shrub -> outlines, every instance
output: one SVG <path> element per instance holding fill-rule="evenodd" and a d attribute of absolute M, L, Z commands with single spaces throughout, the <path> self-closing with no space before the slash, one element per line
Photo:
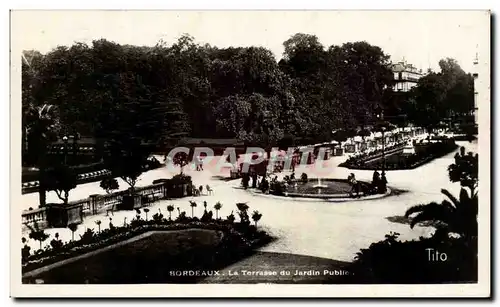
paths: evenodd
<path fill-rule="evenodd" d="M 156 169 L 163 165 L 154 157 L 152 157 L 147 160 L 146 165 L 147 169 Z"/>
<path fill-rule="evenodd" d="M 22 239 L 22 243 L 24 244 L 23 248 L 21 249 L 22 263 L 26 262 L 28 259 L 30 255 L 30 253 L 31 247 L 26 244 L 27 240 L 23 237 Z"/>
<path fill-rule="evenodd" d="M 184 174 L 177 174 L 173 176 L 170 181 L 173 184 L 180 184 L 191 183 L 192 181 L 192 177 Z"/>
<path fill-rule="evenodd" d="M 237 203 L 236 205 L 238 209 L 238 213 L 240 217 L 240 223 L 244 225 L 248 225 L 250 222 L 249 216 L 248 213 L 249 206 L 245 203 Z"/>
<path fill-rule="evenodd" d="M 80 235 L 80 242 L 83 244 L 88 244 L 93 242 L 95 238 L 95 234 L 92 228 L 87 228 L 83 235 Z"/>
<path fill-rule="evenodd" d="M 230 224 L 234 223 L 235 219 L 235 217 L 232 211 L 231 214 L 226 218 L 227 220 Z"/>
<path fill-rule="evenodd" d="M 152 217 L 153 221 L 156 222 L 161 222 L 163 219 L 163 215 L 160 213 L 155 213 Z"/>
<path fill-rule="evenodd" d="M 209 222 L 213 220 L 213 212 L 211 211 L 204 211 L 202 218 L 199 220 L 202 222 Z"/>
<path fill-rule="evenodd" d="M 52 239 L 50 243 L 50 245 L 54 251 L 57 251 L 61 249 L 64 244 L 63 243 L 59 238 L 59 233 L 56 233 L 55 235 L 55 239 Z"/>
<path fill-rule="evenodd" d="M 113 192 L 111 191 L 117 190 L 119 189 L 119 185 L 118 181 L 114 178 L 104 178 L 100 183 L 100 187 L 106 191 L 106 193 L 110 194 Z"/>
<path fill-rule="evenodd" d="M 262 215 L 262 214 L 258 212 L 260 211 L 254 211 L 252 215 L 252 219 L 253 219 L 255 223 L 255 227 L 257 227 L 257 224 L 260 219 L 261 219 Z"/>
<path fill-rule="evenodd" d="M 349 267 L 351 281 L 357 283 L 433 283 L 456 282 L 470 282 L 477 281 L 477 242 L 473 244 L 465 240 L 448 238 L 444 240 L 438 237 L 426 238 L 421 238 L 417 241 L 398 241 L 399 233 L 389 233 L 383 241 L 371 244 L 369 248 L 363 249 L 357 253 L 355 260 Z M 447 255 L 446 262 L 434 258 L 434 250 Z"/>
<path fill-rule="evenodd" d="M 283 182 L 273 181 L 270 186 L 270 192 L 275 195 L 284 196 L 286 191 L 286 188 L 284 183 Z"/>
<path fill-rule="evenodd" d="M 265 178 L 263 178 L 261 182 L 260 187 L 261 191 L 264 193 L 268 192 L 270 187 L 269 184 L 268 180 Z"/>
<path fill-rule="evenodd" d="M 303 183 L 307 183 L 308 179 L 308 177 L 306 173 L 302 173 L 300 178 Z"/>

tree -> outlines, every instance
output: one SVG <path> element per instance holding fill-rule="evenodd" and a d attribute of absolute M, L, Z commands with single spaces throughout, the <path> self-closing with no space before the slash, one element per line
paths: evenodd
<path fill-rule="evenodd" d="M 174 211 L 174 207 L 173 205 L 169 205 L 167 206 L 167 210 L 169 213 L 169 220 L 172 220 L 171 215 L 172 215 L 172 211 Z"/>
<path fill-rule="evenodd" d="M 98 231 L 100 234 L 101 221 L 102 220 L 96 220 L 95 222 L 98 227 Z"/>
<path fill-rule="evenodd" d="M 78 224 L 74 223 L 70 223 L 69 225 L 68 223 L 68 227 L 72 233 L 72 241 L 74 241 L 74 234 L 78 228 Z"/>
<path fill-rule="evenodd" d="M 448 167 L 448 171 L 449 177 L 451 182 L 460 182 L 461 186 L 469 188 L 471 195 L 475 195 L 478 182 L 478 154 L 474 154 L 470 152 L 466 154 L 465 151 L 465 147 L 460 147 L 460 153 L 456 153 L 454 158 L 455 162 Z"/>
<path fill-rule="evenodd" d="M 240 140 L 250 145 L 254 145 L 264 147 L 269 157 L 271 148 L 278 145 L 280 140 L 284 137 L 284 131 L 280 123 L 280 117 L 281 104 L 277 97 L 265 97 L 257 92 L 245 97 L 239 96 L 233 96 L 227 97 L 220 102 L 215 111 L 217 115 L 217 123 L 219 127 L 231 132 Z"/>
<path fill-rule="evenodd" d="M 30 232 L 29 234 L 29 238 L 35 240 L 35 241 L 39 241 L 40 245 L 40 251 L 42 248 L 42 244 L 45 240 L 49 238 L 49 235 L 45 233 L 43 229 L 40 229 L 37 223 L 35 222 L 32 226 L 26 223 L 25 225 L 29 228 Z"/>
<path fill-rule="evenodd" d="M 216 219 L 218 219 L 218 211 L 222 208 L 222 204 L 221 202 L 217 202 L 214 206 L 214 208 L 216 212 Z"/>
<path fill-rule="evenodd" d="M 431 132 L 443 119 L 460 119 L 463 123 L 474 109 L 474 101 L 473 78 L 470 74 L 466 74 L 454 59 L 447 58 L 439 61 L 439 65 L 441 69 L 440 73 L 431 72 L 419 79 L 417 86 L 412 89 L 409 94 L 407 112 L 410 120 L 417 125 L 427 128 Z"/>
<path fill-rule="evenodd" d="M 44 179 L 46 178 L 45 173 L 49 165 L 47 160 L 48 146 L 51 142 L 57 139 L 57 134 L 60 128 L 57 110 L 53 105 L 44 104 L 40 106 L 30 104 L 26 106 L 23 104 L 23 124 L 24 130 L 27 140 L 26 158 L 28 163 L 37 165 L 39 169 L 39 200 L 40 206 L 44 206 L 46 201 L 46 194 L 47 188 Z"/>
<path fill-rule="evenodd" d="M 193 201 L 190 201 L 190 205 L 192 209 L 192 216 L 194 219 L 194 208 L 197 207 L 197 203 Z"/>
<path fill-rule="evenodd" d="M 59 199 L 66 205 L 68 204 L 69 192 L 77 186 L 77 174 L 70 166 L 60 164 L 55 166 L 49 170 L 44 174 L 44 178 L 45 186 L 49 191 L 51 190 L 55 191 Z"/>
<path fill-rule="evenodd" d="M 23 247 L 21 250 L 22 256 L 22 261 L 25 262 L 27 261 L 30 255 L 30 253 L 31 247 L 30 247 L 26 244 L 27 242 L 26 238 L 22 237 L 22 242 L 24 246 Z"/>
<path fill-rule="evenodd" d="M 182 176 L 184 167 L 189 164 L 189 159 L 188 155 L 184 152 L 178 152 L 173 158 L 173 164 L 180 167 L 180 173 Z"/>
<path fill-rule="evenodd" d="M 100 183 L 100 187 L 105 190 L 107 194 L 111 194 L 113 190 L 117 190 L 119 189 L 119 185 L 118 181 L 114 178 L 104 178 Z"/>
<path fill-rule="evenodd" d="M 127 140 L 122 139 L 117 141 L 117 139 L 109 141 L 107 151 L 104 158 L 105 164 L 110 171 L 113 177 L 119 177 L 125 181 L 130 187 L 130 191 L 133 193 L 137 180 L 144 170 L 144 167 L 147 163 L 147 159 L 150 154 L 150 149 L 139 140 L 131 138 Z"/>
<path fill-rule="evenodd" d="M 262 215 L 262 214 L 257 211 L 254 211 L 252 215 L 252 218 L 255 223 L 255 227 L 257 227 L 257 224 L 260 219 L 261 219 Z"/>
<path fill-rule="evenodd" d="M 411 110 L 408 115 L 410 121 L 414 123 L 417 126 L 424 127 L 430 134 L 436 128 L 441 120 L 446 117 L 447 110 L 444 101 L 446 90 L 445 84 L 439 74 L 431 73 L 419 79 L 417 86 L 411 89 L 410 108 Z"/>
<path fill-rule="evenodd" d="M 249 206 L 245 203 L 237 203 L 236 205 L 238 209 L 238 213 L 240 217 L 240 223 L 244 225 L 248 225 L 250 223 L 248 213 Z"/>

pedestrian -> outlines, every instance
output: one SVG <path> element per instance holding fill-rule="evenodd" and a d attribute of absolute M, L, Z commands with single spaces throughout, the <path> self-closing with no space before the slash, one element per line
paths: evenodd
<path fill-rule="evenodd" d="M 194 158 L 194 162 L 196 167 L 196 171 L 199 171 L 199 164 L 198 157 L 195 156 Z"/>
<path fill-rule="evenodd" d="M 348 177 L 348 180 L 351 185 L 351 189 L 349 193 L 352 198 L 353 196 L 353 192 L 356 192 L 356 197 L 359 197 L 359 186 L 354 174 L 355 173 L 351 173 Z"/>
<path fill-rule="evenodd" d="M 376 169 L 373 174 L 372 183 L 372 189 L 374 192 L 378 192 L 379 183 L 380 179 L 380 174 Z"/>
<path fill-rule="evenodd" d="M 379 183 L 379 193 L 381 193 L 382 194 L 387 192 L 387 181 L 386 176 L 384 171 L 383 170 Z"/>

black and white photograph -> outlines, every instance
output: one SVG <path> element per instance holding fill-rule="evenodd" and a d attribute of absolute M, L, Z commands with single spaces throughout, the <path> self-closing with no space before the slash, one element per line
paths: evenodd
<path fill-rule="evenodd" d="M 17 297 L 76 296 L 191 296 L 190 284 L 210 297 L 287 296 L 348 297 L 449 296 L 490 296 L 490 96 L 490 11 L 409 11 L 257 11 L 11 10 L 11 239 L 12 295 Z"/>

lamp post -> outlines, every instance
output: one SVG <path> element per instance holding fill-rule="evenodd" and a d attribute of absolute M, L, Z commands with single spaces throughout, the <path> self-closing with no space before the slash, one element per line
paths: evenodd
<path fill-rule="evenodd" d="M 385 174 L 386 165 L 385 152 L 385 130 L 386 128 L 384 124 L 384 112 L 382 109 L 377 116 L 377 118 L 380 120 L 382 133 L 382 158 L 383 162 L 382 169 L 382 174 Z"/>
<path fill-rule="evenodd" d="M 66 135 L 62 138 L 64 145 L 64 165 L 67 165 L 67 149 L 68 141 L 68 137 Z"/>

